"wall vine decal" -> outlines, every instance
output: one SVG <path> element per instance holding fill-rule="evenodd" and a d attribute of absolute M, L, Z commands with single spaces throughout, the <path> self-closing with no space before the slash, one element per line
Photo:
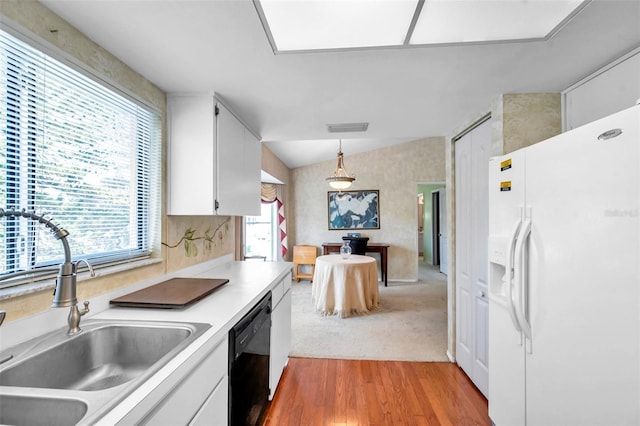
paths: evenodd
<path fill-rule="evenodd" d="M 172 245 L 164 242 L 160 243 L 169 248 L 175 248 L 184 243 L 185 253 L 186 257 L 194 257 L 198 255 L 198 248 L 196 244 L 197 241 L 202 240 L 203 242 L 203 248 L 205 252 L 209 252 L 213 246 L 216 246 L 216 238 L 221 241 L 222 241 L 229 231 L 229 223 L 231 218 L 228 217 L 212 231 L 210 226 L 201 237 L 197 235 L 197 231 L 191 227 L 189 227 L 185 230 L 183 235 L 177 243 Z"/>

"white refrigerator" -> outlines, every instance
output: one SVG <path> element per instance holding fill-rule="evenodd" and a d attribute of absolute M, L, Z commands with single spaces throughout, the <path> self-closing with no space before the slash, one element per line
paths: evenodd
<path fill-rule="evenodd" d="M 504 156 L 490 159 L 489 198 L 489 417 L 498 426 L 535 425 L 640 425 L 640 150 L 640 104 L 621 112 Z"/>

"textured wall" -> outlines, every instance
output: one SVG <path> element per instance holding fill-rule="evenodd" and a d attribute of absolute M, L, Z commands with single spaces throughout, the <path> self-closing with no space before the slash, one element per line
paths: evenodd
<path fill-rule="evenodd" d="M 272 176 L 278 179 L 285 184 L 289 184 L 290 178 L 289 173 L 290 173 L 289 169 L 266 145 L 262 144 L 261 146 L 262 162 L 262 170 L 268 173 Z"/>
<path fill-rule="evenodd" d="M 380 230 L 357 230 L 373 242 L 389 243 L 388 276 L 390 280 L 417 280 L 417 221 L 416 186 L 418 182 L 443 182 L 445 177 L 444 150 L 446 141 L 441 137 L 423 139 L 363 153 L 349 155 L 348 141 L 342 145 L 348 172 L 356 174 L 356 180 L 349 190 L 379 190 Z M 348 231 L 328 230 L 327 209 L 327 194 L 331 189 L 325 180 L 336 168 L 336 159 L 292 170 L 292 187 L 291 194 L 293 211 L 288 220 L 289 225 L 290 247 L 296 244 L 316 245 L 320 249 L 323 242 L 338 242 Z"/>
<path fill-rule="evenodd" d="M 561 97 L 559 93 L 526 93 L 524 94 L 504 94 L 502 105 L 503 154 L 509 153 L 557 135 L 561 133 Z"/>

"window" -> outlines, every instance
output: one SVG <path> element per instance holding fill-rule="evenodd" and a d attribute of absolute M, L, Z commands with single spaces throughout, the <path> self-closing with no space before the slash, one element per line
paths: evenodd
<path fill-rule="evenodd" d="M 245 245 L 244 252 L 245 257 L 258 256 L 265 256 L 267 261 L 278 261 L 278 238 L 277 203 L 261 203 L 261 216 L 246 216 L 244 219 L 244 233 Z"/>
<path fill-rule="evenodd" d="M 158 227 L 161 121 L 159 115 L 104 84 L 86 76 L 5 32 L 0 31 L 0 208 L 32 211 L 43 214 L 70 233 L 67 239 L 74 259 L 88 259 L 94 264 L 117 262 L 150 255 Z M 64 258 L 63 245 L 43 226 L 23 218 L 0 217 L 0 275 L 60 264 Z"/>

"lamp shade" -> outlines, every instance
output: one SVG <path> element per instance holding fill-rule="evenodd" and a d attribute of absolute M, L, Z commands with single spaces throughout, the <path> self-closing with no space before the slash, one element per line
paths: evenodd
<path fill-rule="evenodd" d="M 356 179 L 352 177 L 341 177 L 343 178 L 335 177 L 330 177 L 325 180 L 329 181 L 329 184 L 332 188 L 340 190 L 349 188 L 354 180 Z"/>
<path fill-rule="evenodd" d="M 348 173 L 344 165 L 343 154 L 341 150 L 341 140 L 340 142 L 340 148 L 338 154 L 338 158 L 337 167 L 332 176 L 326 178 L 326 179 L 331 187 L 340 190 L 345 189 L 350 187 L 353 181 L 355 181 L 355 175 Z"/>

